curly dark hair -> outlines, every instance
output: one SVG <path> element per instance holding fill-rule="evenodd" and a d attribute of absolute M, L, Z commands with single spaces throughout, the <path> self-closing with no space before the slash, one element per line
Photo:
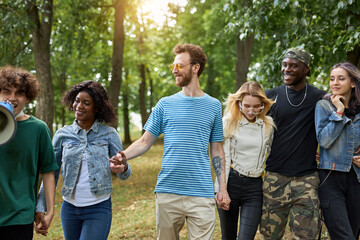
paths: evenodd
<path fill-rule="evenodd" d="M 35 76 L 28 71 L 24 69 L 11 66 L 8 65 L 1 68 L 0 69 L 0 91 L 5 88 L 8 87 L 14 87 L 19 90 L 20 93 L 25 93 L 26 98 L 31 102 L 32 101 L 38 96 L 39 92 L 39 84 Z"/>
<path fill-rule="evenodd" d="M 112 105 L 111 105 L 106 91 L 103 86 L 98 83 L 94 81 L 85 81 L 75 85 L 70 90 L 66 92 L 62 100 L 64 105 L 68 107 L 68 110 L 73 111 L 73 104 L 79 92 L 85 92 L 89 94 L 93 98 L 96 109 L 98 110 L 95 115 L 95 119 L 101 122 L 109 123 L 117 121 L 117 116 Z"/>
<path fill-rule="evenodd" d="M 190 56 L 191 64 L 199 64 L 200 66 L 198 73 L 197 73 L 199 78 L 205 68 L 206 63 L 207 61 L 207 57 L 202 48 L 199 46 L 198 45 L 185 43 L 186 44 L 178 44 L 174 47 L 173 52 L 176 55 L 182 53 L 188 52 Z"/>

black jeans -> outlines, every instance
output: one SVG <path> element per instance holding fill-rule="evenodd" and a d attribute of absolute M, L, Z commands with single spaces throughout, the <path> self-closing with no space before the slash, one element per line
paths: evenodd
<path fill-rule="evenodd" d="M 218 209 L 220 220 L 222 236 L 222 240 L 233 240 L 237 239 L 241 240 L 254 239 L 261 218 L 263 197 L 262 188 L 262 177 L 255 178 L 240 176 L 235 170 L 231 169 L 229 175 L 227 190 L 231 199 L 230 208 L 228 211 L 222 209 Z M 237 236 L 237 226 L 239 218 L 239 210 L 240 212 L 240 217 L 239 232 Z"/>
<path fill-rule="evenodd" d="M 319 191 L 320 207 L 329 233 L 332 240 L 342 239 L 353 240 L 359 238 L 360 224 L 360 184 L 352 166 L 350 172 L 344 172 L 325 170 L 319 169 L 320 186 Z"/>
<path fill-rule="evenodd" d="M 0 240 L 32 240 L 33 236 L 33 223 L 29 224 L 23 225 L 13 225 L 0 227 Z"/>

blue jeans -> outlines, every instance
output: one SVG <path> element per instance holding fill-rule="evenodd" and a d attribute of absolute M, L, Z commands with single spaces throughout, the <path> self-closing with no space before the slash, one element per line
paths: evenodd
<path fill-rule="evenodd" d="M 111 197 L 109 199 L 100 203 L 94 205 L 83 207 L 77 207 L 65 201 L 63 201 L 61 209 L 61 219 L 65 240 L 106 240 L 109 234 L 111 225 L 112 216 Z"/>
<path fill-rule="evenodd" d="M 360 227 L 360 207 L 359 203 L 360 199 L 360 183 L 352 166 L 350 172 L 346 172 L 334 171 L 319 169 L 319 177 L 321 182 L 319 190 L 320 207 L 324 217 L 325 223 L 328 229 L 328 231 L 332 240 L 343 239 L 351 240 L 352 239 L 359 239 Z"/>
<path fill-rule="evenodd" d="M 262 185 L 262 181 L 261 177 L 255 178 L 240 176 L 235 170 L 231 169 L 229 175 L 227 191 L 231 199 L 230 208 L 229 210 L 218 209 L 221 227 L 222 239 L 225 240 L 233 240 L 237 239 L 241 240 L 254 239 L 256 233 L 261 219 L 263 198 Z M 237 227 L 239 216 L 239 209 L 241 207 L 239 232 L 237 235 Z"/>

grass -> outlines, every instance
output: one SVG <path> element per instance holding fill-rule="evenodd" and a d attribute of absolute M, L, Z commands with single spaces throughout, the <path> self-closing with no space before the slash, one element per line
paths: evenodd
<path fill-rule="evenodd" d="M 156 227 L 155 196 L 153 192 L 156 184 L 158 174 L 161 168 L 161 161 L 163 150 L 163 146 L 162 139 L 158 139 L 149 151 L 142 156 L 130 161 L 132 169 L 132 174 L 129 179 L 125 181 L 121 181 L 113 176 L 113 187 L 112 200 L 113 212 L 112 224 L 109 237 L 108 239 L 135 240 L 151 240 L 156 239 Z M 60 177 L 58 186 L 56 190 L 55 214 L 47 237 L 41 236 L 34 233 L 34 240 L 40 240 L 49 239 L 53 240 L 64 239 L 62 229 L 60 218 L 60 210 L 62 202 L 61 190 L 62 182 Z M 214 239 L 221 239 L 220 223 L 217 215 Z M 185 225 L 180 234 L 180 239 L 183 240 L 187 239 L 187 231 Z M 262 239 L 261 234 L 257 233 L 255 240 Z M 291 239 L 287 232 L 283 239 Z M 329 239 L 326 237 L 327 232 L 323 230 L 324 239 Z"/>

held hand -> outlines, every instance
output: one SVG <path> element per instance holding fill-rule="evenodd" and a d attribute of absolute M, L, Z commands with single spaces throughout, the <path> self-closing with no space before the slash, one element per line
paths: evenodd
<path fill-rule="evenodd" d="M 128 165 L 126 157 L 124 153 L 120 151 L 118 151 L 118 152 L 116 155 L 109 159 L 110 163 L 110 170 L 114 173 L 121 173 L 127 171 L 128 167 Z"/>
<path fill-rule="evenodd" d="M 231 200 L 226 190 L 225 191 L 221 191 L 221 189 L 215 196 L 218 207 L 223 209 L 224 210 L 229 210 Z"/>
<path fill-rule="evenodd" d="M 53 216 L 53 214 L 49 214 L 45 215 L 43 212 L 37 212 L 35 218 L 34 227 L 37 234 L 40 234 L 44 236 L 47 236 L 49 226 L 50 226 Z"/>
<path fill-rule="evenodd" d="M 345 100 L 344 96 L 340 95 L 332 95 L 331 98 L 332 104 L 337 108 L 337 112 L 343 113 L 345 108 L 344 104 Z"/>
<path fill-rule="evenodd" d="M 360 155 L 355 155 L 354 157 L 353 155 L 352 161 L 356 166 L 360 168 Z M 359 154 L 360 152 L 360 145 L 359 147 L 355 152 L 355 154 Z"/>
<path fill-rule="evenodd" d="M 316 152 L 316 161 L 318 164 L 319 160 L 320 157 L 318 152 Z"/>
<path fill-rule="evenodd" d="M 352 161 L 356 166 L 360 168 L 360 156 L 354 156 Z"/>
<path fill-rule="evenodd" d="M 355 154 L 359 154 L 360 152 L 360 145 L 357 150 L 356 149 Z"/>

